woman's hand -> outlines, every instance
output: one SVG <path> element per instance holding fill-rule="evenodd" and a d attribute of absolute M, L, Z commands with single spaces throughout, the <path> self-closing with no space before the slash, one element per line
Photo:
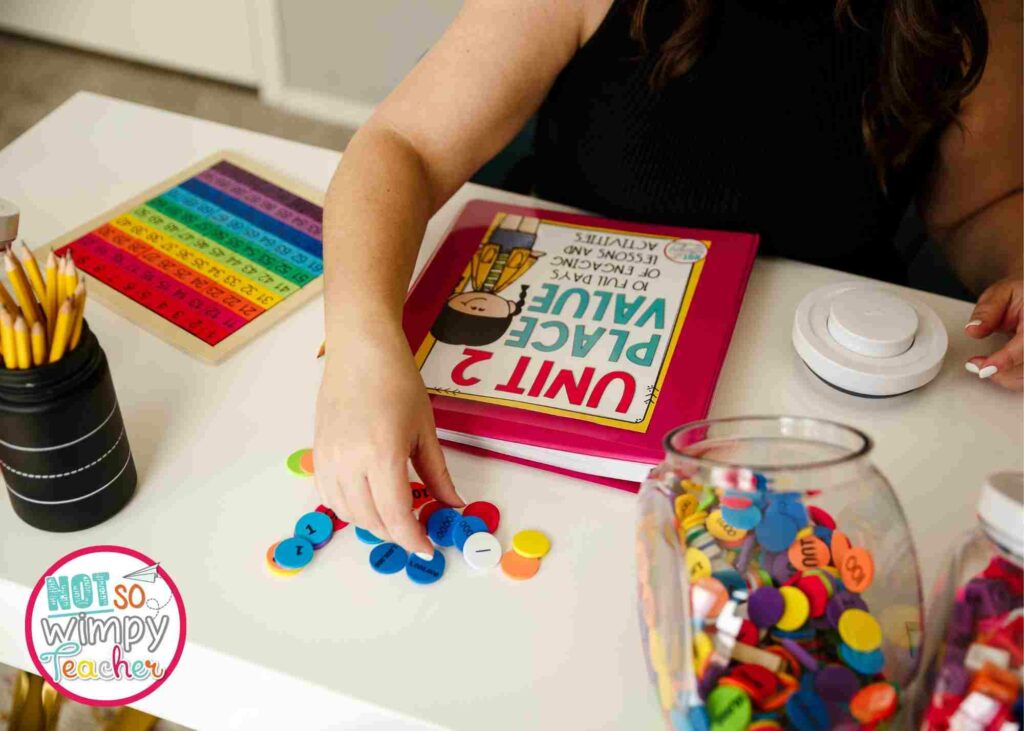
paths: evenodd
<path fill-rule="evenodd" d="M 437 500 L 460 508 L 464 504 L 454 489 L 436 434 L 428 396 L 400 328 L 397 332 L 364 334 L 328 346 L 325 371 L 318 397 L 314 451 L 316 485 L 323 501 L 341 517 L 387 540 L 393 540 L 409 551 L 432 553 L 433 548 L 420 523 L 413 517 L 407 463 L 410 458 L 418 475 Z"/>
<path fill-rule="evenodd" d="M 1024 336 L 1022 332 L 1022 305 L 1024 301 L 1024 282 L 1020 279 L 1007 279 L 996 282 L 982 293 L 965 329 L 969 336 L 978 339 L 984 338 L 995 332 L 1004 332 L 1012 335 L 1008 343 L 991 355 L 972 357 L 965 365 L 966 369 L 984 379 L 989 379 L 1001 386 L 1016 392 L 1024 391 Z"/>

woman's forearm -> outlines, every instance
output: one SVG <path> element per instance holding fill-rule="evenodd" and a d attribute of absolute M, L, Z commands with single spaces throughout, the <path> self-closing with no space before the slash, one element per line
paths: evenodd
<path fill-rule="evenodd" d="M 371 124 L 360 130 L 351 141 L 327 191 L 324 214 L 325 322 L 328 347 L 349 337 L 391 337 L 399 332 L 402 306 L 426 224 L 440 201 L 436 201 L 426 166 L 411 144 L 388 128 Z"/>

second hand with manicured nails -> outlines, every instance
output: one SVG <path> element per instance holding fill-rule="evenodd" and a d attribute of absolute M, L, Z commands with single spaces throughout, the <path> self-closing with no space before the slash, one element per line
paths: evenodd
<path fill-rule="evenodd" d="M 997 332 L 1007 333 L 1011 336 L 1008 342 L 989 356 L 974 356 L 965 363 L 966 370 L 984 380 L 991 380 L 999 385 L 1015 391 L 1021 391 L 1024 386 L 1024 343 L 1022 309 L 1024 294 L 1021 280 L 1005 279 L 991 285 L 981 296 L 965 329 L 968 336 L 977 339 L 983 339 Z"/>

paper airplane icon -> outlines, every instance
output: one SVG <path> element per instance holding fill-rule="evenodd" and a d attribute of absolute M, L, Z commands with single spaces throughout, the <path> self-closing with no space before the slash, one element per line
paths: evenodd
<path fill-rule="evenodd" d="M 121 578 L 135 580 L 148 583 L 155 583 L 157 576 L 157 570 L 159 567 L 159 563 L 155 563 L 125 575 Z"/>

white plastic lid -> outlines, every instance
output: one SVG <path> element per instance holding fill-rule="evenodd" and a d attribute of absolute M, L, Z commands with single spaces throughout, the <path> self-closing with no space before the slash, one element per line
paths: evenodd
<path fill-rule="evenodd" d="M 9 201 L 0 198 L 0 243 L 12 241 L 17 238 L 20 218 L 20 212 L 17 206 Z"/>
<path fill-rule="evenodd" d="M 869 283 L 848 282 L 823 287 L 809 293 L 798 306 L 793 325 L 792 340 L 797 352 L 810 369 L 827 383 L 853 394 L 874 397 L 894 396 L 916 389 L 932 380 L 940 370 L 948 345 L 948 338 L 942 322 L 932 310 L 921 302 L 904 298 L 895 289 Z"/>
<path fill-rule="evenodd" d="M 986 531 L 993 540 L 1019 557 L 1024 557 L 1024 473 L 1008 471 L 994 474 L 988 477 L 982 489 L 978 505 L 978 515 Z"/>

